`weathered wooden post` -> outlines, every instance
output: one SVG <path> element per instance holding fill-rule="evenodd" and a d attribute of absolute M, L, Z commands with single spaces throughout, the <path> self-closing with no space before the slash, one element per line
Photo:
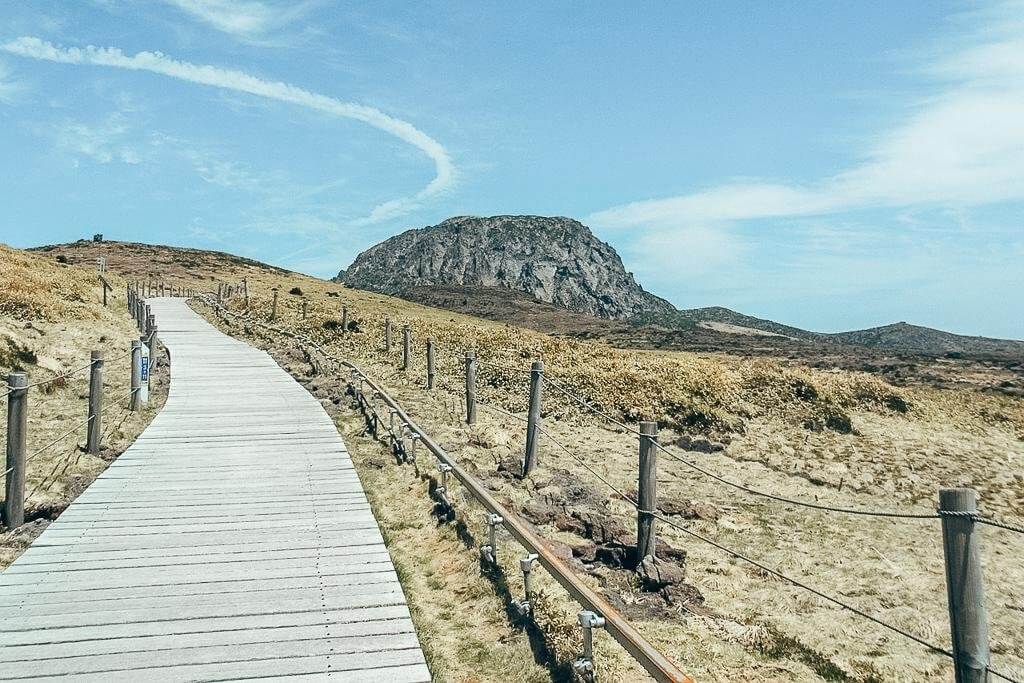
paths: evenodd
<path fill-rule="evenodd" d="M 130 385 L 131 393 L 129 405 L 129 409 L 133 412 L 140 412 L 142 403 L 141 390 L 142 368 L 142 344 L 141 340 L 133 340 L 131 350 L 131 366 Z"/>
<path fill-rule="evenodd" d="M 643 560 L 649 556 L 654 558 L 656 549 L 654 513 L 657 507 L 657 423 L 652 421 L 642 421 L 640 425 L 637 524 L 637 548 L 636 562 L 638 567 Z"/>
<path fill-rule="evenodd" d="M 223 303 L 223 284 L 218 282 L 217 299 L 217 303 L 219 304 Z"/>
<path fill-rule="evenodd" d="M 23 372 L 10 372 L 7 379 L 9 393 L 8 397 L 6 453 L 6 460 L 5 497 L 3 512 L 3 520 L 8 529 L 20 527 L 24 522 L 24 495 L 26 472 L 27 405 L 27 375 Z"/>
<path fill-rule="evenodd" d="M 409 325 L 405 325 L 403 328 L 403 348 L 402 371 L 409 371 L 411 364 L 411 329 Z"/>
<path fill-rule="evenodd" d="M 428 339 L 426 347 L 427 377 L 427 390 L 434 390 L 435 380 L 435 347 L 433 339 Z"/>
<path fill-rule="evenodd" d="M 302 303 L 302 320 L 306 320 L 308 312 L 308 300 L 303 298 Z"/>
<path fill-rule="evenodd" d="M 477 416 L 476 399 L 476 385 L 477 363 L 474 351 L 467 351 L 465 358 L 465 386 L 466 408 L 466 420 L 467 424 L 475 424 Z"/>
<path fill-rule="evenodd" d="M 273 293 L 272 310 L 271 312 L 270 321 L 275 321 L 277 317 L 278 303 L 278 292 L 277 288 L 273 288 Z"/>
<path fill-rule="evenodd" d="M 530 377 L 530 392 L 525 451 L 523 465 L 523 476 L 529 475 L 536 465 L 540 433 L 542 395 L 543 387 L 543 362 L 538 360 L 532 363 Z"/>
<path fill-rule="evenodd" d="M 966 488 L 940 489 L 938 510 L 941 518 L 949 614 L 956 683 L 980 683 L 989 681 L 990 656 L 987 617 L 984 602 L 983 577 L 980 556 L 980 533 L 974 517 L 977 513 L 977 492 Z"/>
<path fill-rule="evenodd" d="M 342 333 L 346 335 L 348 328 L 348 311 L 347 306 L 342 306 L 342 316 L 341 325 Z"/>
<path fill-rule="evenodd" d="M 391 352 L 391 323 L 390 318 L 386 318 L 384 332 L 385 336 L 384 347 L 385 352 Z"/>
<path fill-rule="evenodd" d="M 86 451 L 91 454 L 97 454 L 101 448 L 100 440 L 102 424 L 102 397 L 103 375 L 103 351 L 93 350 L 91 354 L 89 389 L 87 434 Z"/>
<path fill-rule="evenodd" d="M 242 283 L 244 295 L 244 301 L 246 310 L 248 310 L 250 304 L 249 291 L 248 285 L 247 278 L 243 278 Z"/>
<path fill-rule="evenodd" d="M 147 342 L 147 346 L 149 351 L 149 377 L 151 382 L 153 371 L 157 364 L 157 358 L 156 354 L 157 348 L 157 326 L 154 322 L 150 330 Z"/>

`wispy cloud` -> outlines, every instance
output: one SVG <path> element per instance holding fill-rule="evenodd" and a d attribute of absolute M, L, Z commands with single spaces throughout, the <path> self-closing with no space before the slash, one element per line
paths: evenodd
<path fill-rule="evenodd" d="M 1024 106 L 1024 2 L 1010 2 L 989 13 L 985 24 L 973 34 L 971 41 L 944 55 L 933 56 L 917 70 L 934 83 L 935 94 L 912 104 L 903 120 L 888 130 L 881 131 L 861 155 L 861 160 L 839 173 L 804 186 L 773 181 L 737 181 L 680 196 L 637 202 L 600 211 L 590 217 L 594 223 L 611 228 L 700 224 L 793 216 L 822 215 L 876 207 L 900 207 L 930 205 L 976 205 L 1024 199 Z"/>
<path fill-rule="evenodd" d="M 193 18 L 204 23 L 221 32 L 244 38 L 259 36 L 288 24 L 305 14 L 310 6 L 310 2 L 288 3 L 281 7 L 254 0 L 164 0 L 165 3 L 176 7 Z"/>
<path fill-rule="evenodd" d="M 24 89 L 23 85 L 12 78 L 9 67 L 0 61 L 0 103 L 7 104 L 15 103 Z"/>
<path fill-rule="evenodd" d="M 129 128 L 121 115 L 116 113 L 98 124 L 89 124 L 78 121 L 66 120 L 56 125 L 52 132 L 56 145 L 76 158 L 76 166 L 78 157 L 86 157 L 102 164 L 117 162 L 133 165 L 142 163 L 143 158 L 138 147 L 127 141 Z"/>
<path fill-rule="evenodd" d="M 423 201 L 444 191 L 454 184 L 456 172 L 448 152 L 442 144 L 410 123 L 391 116 L 373 107 L 347 102 L 279 81 L 269 81 L 239 71 L 175 60 L 159 52 L 140 52 L 134 55 L 127 55 L 119 49 L 90 46 L 83 48 L 64 48 L 35 37 L 22 37 L 0 45 L 0 50 L 20 56 L 66 64 L 104 66 L 155 73 L 180 80 L 242 93 L 293 104 L 331 115 L 357 120 L 394 136 L 418 149 L 430 158 L 434 165 L 435 173 L 433 180 L 415 195 L 386 202 L 372 210 L 366 221 L 375 222 L 409 211 Z"/>

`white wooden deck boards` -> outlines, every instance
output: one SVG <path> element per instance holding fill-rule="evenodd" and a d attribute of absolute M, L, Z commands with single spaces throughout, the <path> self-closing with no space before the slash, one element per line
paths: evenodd
<path fill-rule="evenodd" d="M 0 578 L 0 680 L 182 681 L 298 679 L 396 683 L 430 681 L 396 573 L 342 440 L 322 407 L 266 354 L 217 331 L 179 299 L 150 299 L 162 340 L 172 353 L 170 394 L 165 407 L 134 444 L 74 502 Z"/>

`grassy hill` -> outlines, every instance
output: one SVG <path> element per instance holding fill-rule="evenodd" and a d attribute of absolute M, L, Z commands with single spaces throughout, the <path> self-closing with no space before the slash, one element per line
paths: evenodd
<path fill-rule="evenodd" d="M 662 540 L 685 552 L 686 598 L 641 590 L 632 575 L 605 557 L 615 547 L 597 542 L 579 515 L 608 530 L 629 533 L 636 512 L 577 462 L 577 457 L 622 492 L 636 487 L 636 441 L 548 387 L 543 414 L 548 435 L 541 443 L 541 468 L 525 482 L 506 475 L 523 451 L 520 421 L 482 406 L 479 425 L 461 424 L 462 356 L 473 347 L 480 358 L 480 402 L 521 416 L 526 406 L 529 361 L 542 357 L 548 374 L 619 420 L 657 419 L 662 444 L 682 443 L 674 452 L 718 476 L 778 495 L 828 505 L 871 510 L 932 511 L 939 486 L 968 485 L 979 490 L 984 510 L 1021 523 L 1024 500 L 1024 400 L 989 390 L 996 378 L 1015 376 L 1007 368 L 940 358 L 926 367 L 949 380 L 896 385 L 883 374 L 813 367 L 794 344 L 782 354 L 713 353 L 616 348 L 599 337 L 558 335 L 412 302 L 212 254 L 203 256 L 162 247 L 140 254 L 120 244 L 54 246 L 47 256 L 72 261 L 106 248 L 111 267 L 215 291 L 217 283 L 249 278 L 251 317 L 266 320 L 278 291 L 278 324 L 300 332 L 379 378 L 422 425 L 500 498 L 568 552 L 581 575 L 594 584 L 646 635 L 700 680 L 946 680 L 948 662 L 671 528 L 659 528 Z M 817 512 L 746 495 L 668 457 L 659 462 L 659 498 L 686 527 L 846 599 L 866 611 L 939 644 L 947 644 L 941 544 L 937 522 L 863 518 Z M 224 329 L 268 350 L 336 414 L 403 577 L 422 637 L 444 679 L 455 680 L 484 671 L 481 680 L 540 680 L 535 669 L 526 670 L 516 632 L 504 631 L 501 606 L 487 601 L 478 569 L 458 533 L 478 543 L 482 516 L 459 497 L 465 529 L 438 526 L 429 516 L 431 463 L 400 469 L 369 439 L 339 393 L 342 381 L 332 373 L 318 374 L 295 344 L 245 324 L 231 324 Z M 1024 571 L 1014 559 L 1016 538 L 986 531 L 987 593 L 993 605 L 1018 605 Z M 991 626 L 1002 668 L 1018 672 L 1024 665 L 1024 610 L 993 609 Z M 542 611 L 548 631 L 563 635 L 550 646 L 563 660 L 576 646 L 573 607 L 540 576 L 549 603 Z M 381 348 L 386 317 L 397 331 L 409 324 L 415 350 L 411 371 L 398 371 L 399 343 L 388 353 Z M 628 660 L 607 639 L 598 642 L 602 678 L 640 681 Z M 423 390 L 423 345 L 429 337 L 438 344 L 438 387 L 432 394 Z M 489 305 L 471 293 L 453 291 L 443 294 L 472 312 Z M 516 549 L 501 540 L 512 594 L 517 594 Z M 338 331 L 342 305 L 356 326 L 348 335 Z M 241 314 L 246 304 L 237 297 L 227 304 Z M 466 616 L 483 612 L 498 614 L 489 621 Z M 183 264 L 202 257 L 203 268 Z"/>

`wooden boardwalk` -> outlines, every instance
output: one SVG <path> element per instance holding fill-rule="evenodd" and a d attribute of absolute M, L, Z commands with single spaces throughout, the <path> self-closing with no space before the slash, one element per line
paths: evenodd
<path fill-rule="evenodd" d="M 395 571 L 343 443 L 323 407 L 265 353 L 222 334 L 177 299 L 150 299 L 162 342 L 171 350 L 171 390 L 165 407 L 135 443 L 74 502 L 0 578 L 0 680 L 180 681 L 294 678 L 308 680 L 415 682 L 430 678 Z"/>

